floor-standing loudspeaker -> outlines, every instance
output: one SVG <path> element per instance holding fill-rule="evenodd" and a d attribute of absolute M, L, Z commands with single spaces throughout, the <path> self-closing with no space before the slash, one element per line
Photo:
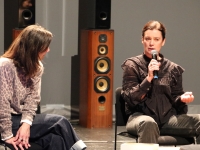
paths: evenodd
<path fill-rule="evenodd" d="M 13 36 L 13 29 L 18 28 L 16 29 L 24 28 L 29 25 L 34 24 L 35 24 L 35 0 L 4 0 L 4 50 L 5 50 L 9 47 L 12 42 Z"/>
<path fill-rule="evenodd" d="M 112 123 L 113 89 L 113 74 L 114 52 L 114 30 L 105 30 L 96 29 L 92 30 L 81 30 L 80 43 L 80 94 L 79 113 L 79 117 L 80 125 L 89 128 L 107 128 L 112 127 Z"/>

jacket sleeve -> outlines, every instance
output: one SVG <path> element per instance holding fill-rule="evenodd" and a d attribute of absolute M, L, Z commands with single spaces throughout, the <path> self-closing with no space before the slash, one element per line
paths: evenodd
<path fill-rule="evenodd" d="M 130 59 L 128 59 L 122 64 L 123 74 L 122 92 L 122 96 L 125 101 L 126 101 L 129 106 L 129 107 L 133 107 L 144 100 L 141 99 L 141 97 L 144 95 L 149 91 L 151 87 L 151 83 L 146 79 L 146 76 L 144 72 L 142 72 L 142 70 L 135 62 Z"/>
<path fill-rule="evenodd" d="M 177 65 L 176 65 L 172 71 L 172 80 L 171 93 L 173 101 L 173 106 L 177 111 L 178 114 L 186 114 L 188 110 L 188 107 L 186 103 L 182 102 L 181 103 L 180 96 L 184 93 L 182 83 L 182 74 L 184 70 L 183 68 Z"/>
<path fill-rule="evenodd" d="M 30 89 L 29 93 L 25 99 L 24 100 L 24 104 L 22 108 L 22 117 L 21 122 L 25 122 L 30 124 L 31 126 L 32 124 L 33 119 L 36 114 L 36 111 L 40 102 L 41 98 L 40 94 L 41 92 L 41 79 L 43 71 L 43 69 L 41 69 L 33 79 L 32 77 L 32 83 L 33 83 Z"/>
<path fill-rule="evenodd" d="M 10 138 L 13 136 L 12 131 L 11 113 L 10 110 L 10 100 L 12 99 L 13 91 L 12 81 L 13 77 L 13 72 L 11 68 L 9 66 L 5 65 L 1 65 L 0 68 L 0 128 L 1 136 L 2 140 L 5 140 Z"/>

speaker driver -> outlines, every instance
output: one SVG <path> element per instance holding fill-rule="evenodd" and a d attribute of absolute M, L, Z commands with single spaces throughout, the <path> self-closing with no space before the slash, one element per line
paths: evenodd
<path fill-rule="evenodd" d="M 109 83 L 110 85 L 110 79 L 109 78 L 105 76 L 100 76 L 102 77 L 98 76 L 100 77 L 95 78 L 94 85 L 95 91 L 98 93 L 105 93 L 109 91 L 110 87 Z"/>
<path fill-rule="evenodd" d="M 23 19 L 28 21 L 28 20 L 32 19 L 33 15 L 31 11 L 27 9 L 26 9 L 22 11 L 22 17 Z"/>
<path fill-rule="evenodd" d="M 99 73 L 103 74 L 104 72 L 104 74 L 109 72 L 110 70 L 110 59 L 107 57 L 100 57 L 96 59 L 95 62 L 95 70 L 98 74 Z"/>
<path fill-rule="evenodd" d="M 100 34 L 99 37 L 99 42 L 102 43 L 106 43 L 107 41 L 107 35 L 105 34 Z"/>
<path fill-rule="evenodd" d="M 98 54 L 101 55 L 106 55 L 108 53 L 108 49 L 107 45 L 99 45 L 98 48 Z"/>

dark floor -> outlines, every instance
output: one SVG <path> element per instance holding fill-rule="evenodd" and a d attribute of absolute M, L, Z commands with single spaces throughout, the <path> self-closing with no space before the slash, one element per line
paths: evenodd
<path fill-rule="evenodd" d="M 87 150 L 114 150 L 115 140 L 115 125 L 114 122 L 112 128 L 96 128 L 90 129 L 79 125 L 78 122 L 74 122 L 72 121 L 71 123 L 80 139 L 84 141 L 84 142 L 87 146 Z M 136 142 L 135 139 L 123 136 L 118 135 L 117 138 L 116 150 L 120 150 L 120 148 L 121 144 L 129 142 L 135 143 Z M 123 126 L 118 126 L 117 129 L 118 134 L 120 132 L 125 131 L 125 127 Z M 5 149 L 1 146 L 0 145 L 0 150 L 4 150 Z M 162 149 L 165 150 L 169 150 L 168 147 L 162 147 L 168 149 Z M 170 150 L 175 150 L 175 146 L 174 148 L 170 148 Z"/>
<path fill-rule="evenodd" d="M 114 150 L 115 130 L 114 122 L 112 128 L 97 128 L 91 129 L 83 127 L 77 124 L 72 124 L 75 130 L 78 135 L 84 142 L 87 146 L 87 150 Z M 135 142 L 135 140 L 134 139 L 122 136 L 117 136 L 117 146 L 116 150 L 120 150 L 120 145 L 125 142 Z M 125 129 L 125 127 L 118 127 L 117 130 L 117 132 L 124 131 Z"/>
<path fill-rule="evenodd" d="M 114 150 L 114 137 L 115 127 L 113 122 L 113 128 L 101 128 L 95 129 L 97 128 L 91 129 L 80 126 L 77 122 L 71 122 L 76 132 L 80 139 L 84 141 L 84 142 L 87 146 L 87 150 Z M 135 140 L 130 138 L 121 136 L 117 136 L 117 141 L 118 139 L 117 145 L 117 149 L 115 150 L 120 150 L 120 145 L 125 142 L 135 142 Z M 125 130 L 125 128 L 123 127 L 118 127 L 118 132 L 121 131 Z M 1 146 L 0 145 L 0 150 L 4 150 L 5 149 Z"/>

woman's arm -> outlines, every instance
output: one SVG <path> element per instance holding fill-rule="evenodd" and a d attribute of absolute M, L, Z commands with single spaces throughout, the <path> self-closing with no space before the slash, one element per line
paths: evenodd
<path fill-rule="evenodd" d="M 39 72 L 37 76 L 35 76 L 32 80 L 31 78 L 32 82 L 32 87 L 31 85 L 30 91 L 28 95 L 24 100 L 24 104 L 22 110 L 22 116 L 21 123 L 24 122 L 29 124 L 32 125 L 32 123 L 33 119 L 36 114 L 37 109 L 41 99 L 40 92 L 41 94 L 41 82 L 42 72 L 43 71 Z"/>
<path fill-rule="evenodd" d="M 123 75 L 123 85 L 122 83 L 123 90 L 122 95 L 124 99 L 128 104 L 133 106 L 138 104 L 138 103 L 142 102 L 142 100 L 147 93 L 150 89 L 151 88 L 151 84 L 147 79 L 146 75 L 145 74 L 142 78 L 139 73 L 139 69 L 138 65 L 134 62 L 130 60 L 128 60 L 123 63 L 122 68 L 124 70 Z M 144 71 L 143 72 L 144 74 Z"/>
<path fill-rule="evenodd" d="M 13 137 L 12 130 L 11 114 L 10 101 L 12 99 L 13 91 L 12 80 L 13 82 L 13 72 L 10 66 L 8 65 L 6 65 L 1 62 L 0 63 L 0 126 L 1 136 L 2 140 L 6 140 L 12 137 Z"/>
<path fill-rule="evenodd" d="M 186 103 L 181 101 L 181 95 L 184 94 L 182 83 L 182 74 L 184 70 L 181 67 L 177 66 L 172 70 L 172 76 L 171 91 L 172 99 L 174 108 L 176 109 L 178 114 L 186 114 L 188 110 L 188 105 L 187 107 Z"/>

